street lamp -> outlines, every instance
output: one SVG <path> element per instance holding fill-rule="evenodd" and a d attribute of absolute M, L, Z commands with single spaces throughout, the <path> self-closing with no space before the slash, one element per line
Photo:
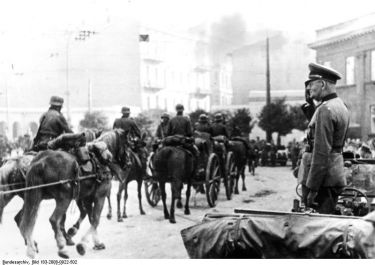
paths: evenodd
<path fill-rule="evenodd" d="M 74 32 L 72 31 L 68 31 L 68 34 L 66 46 L 66 86 L 67 106 L 67 118 L 70 122 L 71 121 L 71 117 L 70 112 L 71 114 L 70 107 L 70 97 L 69 78 L 69 48 L 71 37 Z M 96 31 L 84 30 L 80 30 L 76 36 L 74 38 L 75 41 L 84 41 L 92 35 L 94 35 L 98 33 Z"/>

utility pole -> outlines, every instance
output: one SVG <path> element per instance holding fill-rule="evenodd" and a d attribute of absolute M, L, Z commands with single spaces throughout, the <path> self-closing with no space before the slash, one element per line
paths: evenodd
<path fill-rule="evenodd" d="M 271 102 L 271 97 L 270 92 L 271 88 L 270 81 L 270 72 L 269 47 L 269 38 L 267 35 L 266 42 L 266 105 L 269 106 Z M 267 142 L 271 142 L 272 138 L 272 133 L 269 131 L 267 131 L 266 134 L 266 138 Z"/>

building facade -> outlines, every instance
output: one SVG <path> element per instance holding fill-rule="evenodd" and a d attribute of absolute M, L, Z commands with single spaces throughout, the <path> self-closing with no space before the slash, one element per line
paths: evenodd
<path fill-rule="evenodd" d="M 348 135 L 349 138 L 360 138 L 365 139 L 375 134 L 375 33 L 375 13 L 338 24 L 317 30 L 316 41 L 308 45 L 316 51 L 316 58 L 317 62 L 331 67 L 339 71 L 344 76 L 337 84 L 337 92 L 347 105 L 350 111 L 350 125 Z"/>
<path fill-rule="evenodd" d="M 139 30 L 139 23 L 130 16 L 125 15 L 120 17 L 103 17 L 103 21 L 94 20 L 97 24 L 93 25 L 87 22 L 78 28 L 52 32 L 41 32 L 24 40 L 31 48 L 26 52 L 16 46 L 11 36 L 1 36 L 10 43 L 8 51 L 14 52 L 14 56 L 4 56 L 1 66 L 0 87 L 0 134 L 4 134 L 13 139 L 28 132 L 34 137 L 38 127 L 40 115 L 48 109 L 50 97 L 56 95 L 63 97 L 65 101 L 62 111 L 75 131 L 79 130 L 79 123 L 87 111 L 102 111 L 109 119 L 110 127 L 116 117 L 120 116 L 121 107 L 125 105 L 130 106 L 133 112 L 139 112 L 141 108 L 140 79 L 139 42 L 138 38 Z M 16 59 L 16 53 L 24 51 L 23 55 Z"/>

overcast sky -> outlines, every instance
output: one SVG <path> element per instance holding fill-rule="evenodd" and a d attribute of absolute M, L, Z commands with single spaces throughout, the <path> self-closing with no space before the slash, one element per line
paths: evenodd
<path fill-rule="evenodd" d="M 189 28 L 202 23 L 219 21 L 221 17 L 234 14 L 240 14 L 246 22 L 248 31 L 270 28 L 296 33 L 301 32 L 313 35 L 316 29 L 328 26 L 366 14 L 375 12 L 375 0 L 308 0 L 174 0 L 60 0 L 1 0 L 0 6 L 0 63 L 7 61 L 7 56 L 11 56 L 13 61 L 26 61 L 31 52 L 30 45 L 38 46 L 39 50 L 43 50 L 43 45 L 49 45 L 39 38 L 41 33 L 55 34 L 60 37 L 68 30 L 88 29 L 88 25 L 95 30 L 95 25 L 103 25 L 109 17 L 119 18 L 131 15 L 136 17 L 144 23 L 153 26 L 176 30 Z"/>
<path fill-rule="evenodd" d="M 107 0 L 66 0 L 62 1 L 50 0 L 2 0 L 0 4 L 0 31 L 9 31 L 16 30 L 23 31 L 49 29 L 61 29 L 79 25 L 84 20 L 94 23 L 97 19 L 99 24 L 106 14 L 113 14 L 120 15 L 126 10 L 131 9 L 133 14 L 145 22 L 157 26 L 168 26 L 176 28 L 184 28 L 198 24 L 204 21 L 214 21 L 225 15 L 240 13 L 246 18 L 250 30 L 261 27 L 280 28 L 287 30 L 312 30 L 370 13 L 375 11 L 375 1 L 371 0 L 262 0 L 123 0 L 119 1 Z"/>

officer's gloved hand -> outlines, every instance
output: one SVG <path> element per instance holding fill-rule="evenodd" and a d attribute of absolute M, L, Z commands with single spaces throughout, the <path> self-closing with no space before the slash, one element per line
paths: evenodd
<path fill-rule="evenodd" d="M 318 204 L 315 200 L 318 194 L 318 192 L 316 191 L 310 190 L 307 196 L 307 207 L 309 207 L 313 208 L 318 206 Z"/>

